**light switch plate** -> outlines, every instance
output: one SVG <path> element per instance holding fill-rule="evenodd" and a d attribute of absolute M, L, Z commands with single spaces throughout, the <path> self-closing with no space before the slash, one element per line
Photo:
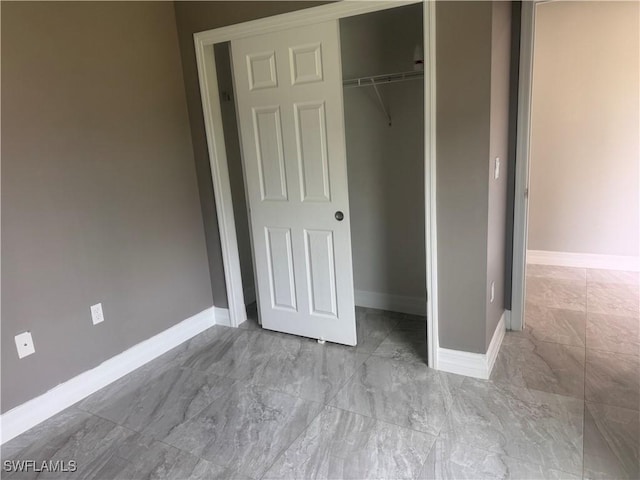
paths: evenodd
<path fill-rule="evenodd" d="M 35 349 L 32 337 L 30 332 L 24 332 L 15 336 L 15 341 L 17 349 L 18 355 L 20 359 L 32 354 L 35 353 Z"/>

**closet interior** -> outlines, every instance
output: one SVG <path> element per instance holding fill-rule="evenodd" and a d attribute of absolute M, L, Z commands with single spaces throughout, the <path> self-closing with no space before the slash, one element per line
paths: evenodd
<path fill-rule="evenodd" d="M 367 322 L 383 322 L 382 317 L 387 316 L 390 324 L 420 325 L 403 332 L 401 327 L 395 341 L 410 343 L 416 355 L 426 362 L 426 287 L 424 152 L 424 87 L 422 66 L 423 16 L 422 3 L 339 19 L 343 84 L 343 91 L 355 300 L 359 337 L 368 334 Z M 257 321 L 256 299 L 249 223 L 238 132 L 229 43 L 215 45 L 216 66 L 233 203 L 244 293 L 249 321 Z"/>

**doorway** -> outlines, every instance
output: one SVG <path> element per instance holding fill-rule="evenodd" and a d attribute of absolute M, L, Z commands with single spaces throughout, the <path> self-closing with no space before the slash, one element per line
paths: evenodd
<path fill-rule="evenodd" d="M 398 311 L 403 315 L 434 313 L 427 316 L 429 330 L 435 330 L 437 317 L 434 302 L 427 303 L 425 293 L 435 286 L 435 263 L 431 248 L 434 223 L 430 201 L 424 202 L 434 195 L 429 138 L 432 112 L 427 109 L 426 122 L 424 113 L 431 96 L 423 94 L 425 84 L 430 86 L 429 57 L 424 62 L 427 75 L 413 67 L 424 51 L 429 52 L 429 41 L 423 42 L 422 23 L 430 17 L 427 7 L 423 13 L 422 4 L 400 7 L 392 5 L 369 5 L 369 9 L 386 11 L 357 16 L 354 11 L 333 13 L 341 18 L 340 24 L 344 80 L 396 76 L 383 84 L 345 88 L 345 128 L 349 176 L 349 200 L 356 213 L 351 215 L 353 245 L 356 304 Z M 209 119 L 217 128 L 207 128 L 214 183 L 223 183 L 220 173 L 225 169 L 219 160 L 227 157 L 229 186 L 216 195 L 218 213 L 223 247 L 223 255 L 233 261 L 233 246 L 237 248 L 237 262 L 225 260 L 225 273 L 229 298 L 230 325 L 241 323 L 249 304 L 249 316 L 255 316 L 252 306 L 255 262 L 251 258 L 247 231 L 248 220 L 243 200 L 241 173 L 237 160 L 237 130 L 224 124 L 234 117 L 233 83 L 229 78 L 228 47 L 208 31 L 196 36 L 199 63 L 201 78 L 209 92 L 205 115 L 215 113 Z M 400 28 L 395 34 L 405 43 L 400 49 L 379 36 L 381 32 L 394 32 L 387 27 L 395 22 Z M 380 54 L 366 65 L 353 46 L 354 42 Z M 420 29 L 413 37 L 402 30 L 403 16 Z M 234 220 L 238 225 L 232 235 L 224 235 L 224 220 Z M 204 51 L 216 59 L 214 66 L 205 61 Z M 226 27 L 217 38 L 234 37 Z M 385 58 L 395 61 L 402 57 L 402 65 L 385 64 Z M 242 313 L 238 314 L 238 293 L 242 296 Z M 231 210 L 224 200 L 217 197 L 231 197 Z M 437 337 L 432 332 L 428 337 L 434 344 Z M 238 292 L 238 277 L 242 279 L 242 290 Z M 213 110 L 218 99 L 220 113 Z M 215 100 L 211 86 L 218 90 Z M 376 190 L 386 194 L 376 198 Z M 381 20 L 389 13 L 392 20 Z M 211 75 L 216 72 L 215 86 Z M 388 149 L 375 148 L 376 143 Z M 295 24 L 287 20 L 287 27 Z"/>

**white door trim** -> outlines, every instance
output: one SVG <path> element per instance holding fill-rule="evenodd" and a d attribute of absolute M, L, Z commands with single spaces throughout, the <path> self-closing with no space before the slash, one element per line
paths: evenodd
<path fill-rule="evenodd" d="M 229 176 L 224 139 L 214 52 L 214 44 L 254 35 L 398 7 L 417 3 L 421 0 L 402 0 L 368 1 L 357 0 L 338 2 L 210 30 L 194 34 L 194 38 L 201 96 L 221 244 L 229 311 L 229 326 L 236 327 L 245 320 L 246 316 Z M 432 368 L 437 368 L 436 352 L 438 347 L 437 275 L 436 186 L 435 168 L 436 164 L 435 133 L 436 124 L 435 91 L 435 1 L 424 0 L 424 33 L 425 69 L 424 83 L 425 97 L 425 237 L 428 303 L 427 301 L 428 363 Z"/>
<path fill-rule="evenodd" d="M 531 119 L 531 104 L 536 6 L 540 1 L 522 2 L 518 98 L 518 113 L 517 118 L 515 176 L 514 221 L 512 277 L 512 299 L 511 314 L 508 319 L 509 323 L 506 327 L 511 330 L 522 330 L 524 326 L 525 278 L 527 242 L 529 166 Z"/>

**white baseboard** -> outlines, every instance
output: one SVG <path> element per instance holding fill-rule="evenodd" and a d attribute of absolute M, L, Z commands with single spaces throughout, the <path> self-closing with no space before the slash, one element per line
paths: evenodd
<path fill-rule="evenodd" d="M 627 256 L 607 255 L 549 251 L 531 250 L 527 250 L 527 255 L 526 262 L 532 264 L 558 266 L 584 268 L 602 269 L 628 271 L 640 271 L 640 257 L 636 256 Z"/>
<path fill-rule="evenodd" d="M 412 297 L 357 290 L 355 292 L 355 302 L 356 306 L 372 308 L 416 315 L 426 315 L 426 298 Z"/>
<path fill-rule="evenodd" d="M 0 429 L 1 445 L 120 378 L 216 324 L 213 306 L 183 321 L 107 360 L 95 368 L 82 373 L 39 396 L 6 412 L 0 416 Z"/>
<path fill-rule="evenodd" d="M 438 369 L 446 372 L 468 376 L 483 379 L 489 378 L 505 334 L 505 322 L 506 310 L 498 322 L 486 354 L 481 354 L 448 349 L 439 347 L 437 353 L 438 357 L 437 362 Z"/>
<path fill-rule="evenodd" d="M 215 324 L 218 325 L 230 327 L 231 326 L 229 308 L 213 307 L 214 311 L 215 320 Z"/>

